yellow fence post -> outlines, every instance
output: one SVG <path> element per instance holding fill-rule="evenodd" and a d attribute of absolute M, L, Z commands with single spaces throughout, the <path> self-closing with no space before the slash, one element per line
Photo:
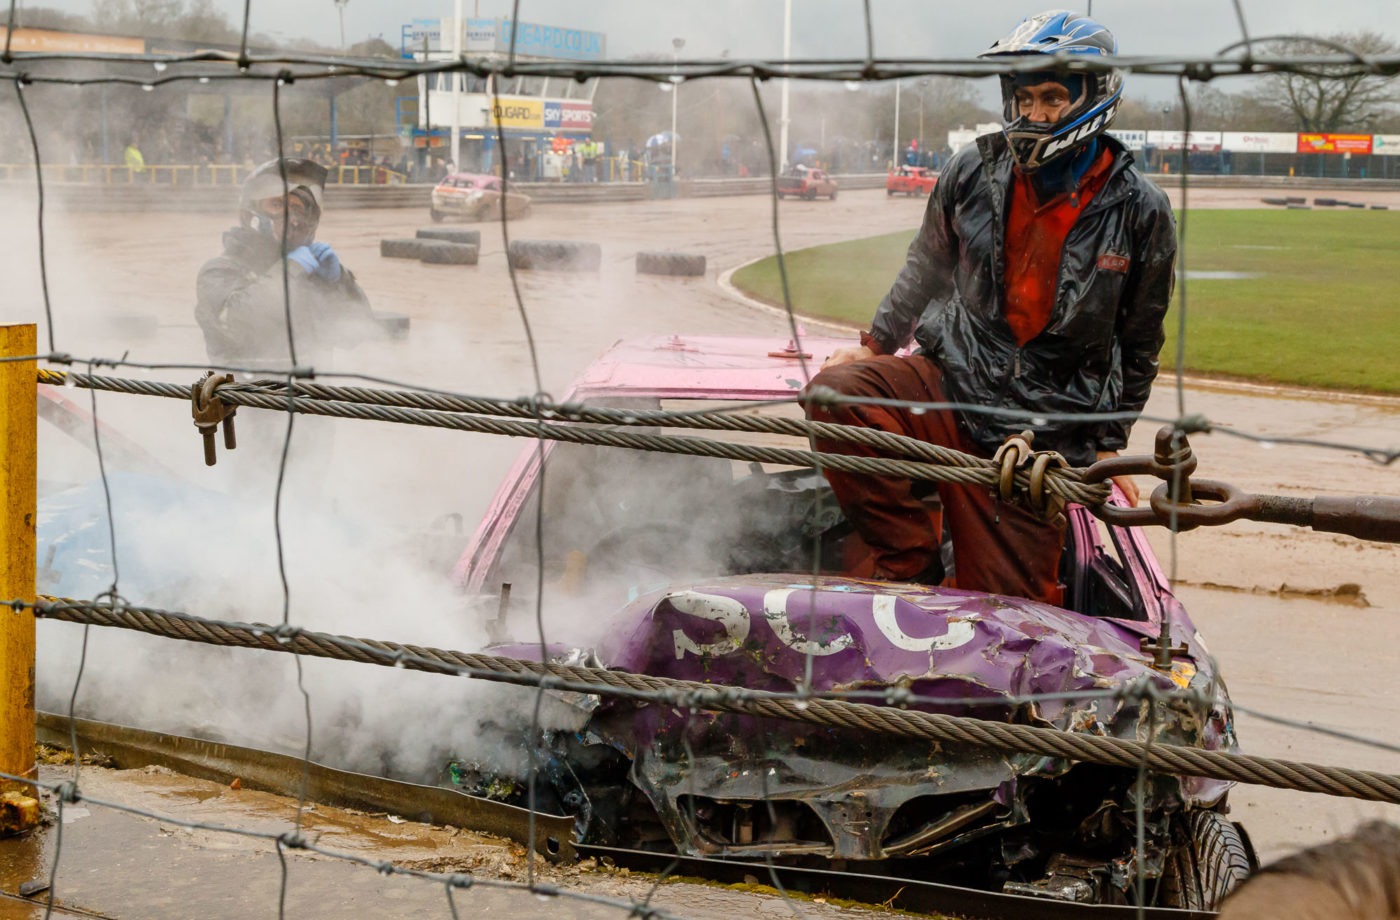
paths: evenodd
<path fill-rule="evenodd" d="M 0 327 L 0 374 L 0 503 L 0 600 L 33 601 L 35 594 L 36 550 L 36 481 L 37 447 L 36 360 L 12 360 L 36 352 L 36 326 L 32 324 L 5 324 Z M 37 779 L 35 756 L 35 619 L 31 610 L 0 609 L 0 745 L 0 773 Z M 12 781 L 0 781 L 0 793 L 7 793 L 0 815 L 7 824 L 26 809 L 12 793 L 33 791 L 31 787 Z"/>

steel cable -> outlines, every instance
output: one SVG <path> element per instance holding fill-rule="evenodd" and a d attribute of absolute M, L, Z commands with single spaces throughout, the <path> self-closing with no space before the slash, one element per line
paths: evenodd
<path fill-rule="evenodd" d="M 790 698 L 768 693 L 639 674 L 436 649 L 259 624 L 211 621 L 171 611 L 44 597 L 33 604 L 36 617 L 75 623 L 119 627 L 182 640 L 408 668 L 424 671 L 606 695 L 620 695 L 687 708 L 730 712 L 951 744 L 961 744 L 1132 769 L 1144 764 L 1154 772 L 1192 776 L 1368 800 L 1400 804 L 1400 776 L 1157 743 L 1150 746 L 1131 740 L 838 700 Z"/>
<path fill-rule="evenodd" d="M 635 433 L 608 428 L 585 427 L 542 421 L 516 421 L 455 411 L 412 408 L 378 399 L 368 403 L 286 396 L 286 388 L 266 385 L 228 385 L 218 389 L 219 398 L 232 405 L 333 417 L 386 422 L 531 438 L 803 467 L 818 467 L 840 471 L 991 487 L 1000 481 L 1000 474 L 990 461 L 894 435 L 833 424 L 717 414 L 688 416 L 686 427 L 707 427 L 712 421 L 717 429 L 793 434 L 810 434 L 918 454 L 927 462 L 847 455 L 665 435 Z M 38 382 L 59 385 L 70 379 L 75 385 L 131 394 L 189 399 L 188 387 L 166 382 L 107 377 L 40 369 Z M 1082 483 L 1078 470 L 1051 470 L 1046 473 L 1046 489 L 1062 499 L 1088 505 L 1102 504 L 1109 495 L 1110 485 Z M 615 425 L 634 424 L 652 426 L 668 422 L 666 413 L 656 412 L 643 416 L 625 413 L 595 415 Z M 1029 487 L 1029 473 L 1021 468 L 1014 478 L 1022 491 Z M 509 403 L 499 403 L 528 418 L 544 414 L 537 407 L 528 413 Z M 366 388 L 322 388 L 321 392 L 343 389 L 374 393 Z M 433 403 L 444 397 L 423 393 L 425 403 Z M 484 400 L 479 407 L 485 409 L 493 403 Z M 446 402 L 476 403 L 448 398 Z"/>

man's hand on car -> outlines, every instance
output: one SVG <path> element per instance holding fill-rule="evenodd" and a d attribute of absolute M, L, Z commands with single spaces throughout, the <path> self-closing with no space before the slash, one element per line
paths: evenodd
<path fill-rule="evenodd" d="M 1139 491 L 1134 479 L 1126 474 L 1112 479 L 1123 494 L 1128 506 L 1133 507 L 1137 505 L 1139 498 Z M 1097 451 L 1095 460 L 1103 460 L 1119 456 L 1119 451 Z"/>
<path fill-rule="evenodd" d="M 875 356 L 875 352 L 866 345 L 837 348 L 822 364 L 822 370 L 828 369 L 846 364 L 869 359 Z"/>

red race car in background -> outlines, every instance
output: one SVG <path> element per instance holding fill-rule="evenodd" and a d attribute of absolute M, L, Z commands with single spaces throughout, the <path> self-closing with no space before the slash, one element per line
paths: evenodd
<path fill-rule="evenodd" d="M 908 166 L 900 166 L 887 174 L 886 187 L 887 195 L 892 196 L 898 193 L 916 196 L 931 194 L 937 182 L 937 175 L 926 167 Z"/>

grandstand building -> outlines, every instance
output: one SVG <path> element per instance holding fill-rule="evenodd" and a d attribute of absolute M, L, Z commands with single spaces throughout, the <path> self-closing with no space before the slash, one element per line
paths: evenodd
<path fill-rule="evenodd" d="M 488 76 L 443 73 L 419 77 L 419 106 L 410 137 L 424 164 L 431 157 L 448 158 L 454 104 L 460 133 L 461 169 L 479 172 L 496 172 L 503 159 L 497 136 L 497 118 L 506 140 L 510 168 L 520 175 L 548 179 L 554 154 L 563 144 L 591 139 L 596 77 L 580 83 L 568 77 Z M 599 61 L 606 57 L 606 36 L 602 33 L 493 18 L 462 19 L 461 49 L 467 56 L 503 62 L 510 54 L 513 42 L 517 61 Z M 417 20 L 403 28 L 403 56 L 420 61 L 449 61 L 453 59 L 452 18 Z"/>

